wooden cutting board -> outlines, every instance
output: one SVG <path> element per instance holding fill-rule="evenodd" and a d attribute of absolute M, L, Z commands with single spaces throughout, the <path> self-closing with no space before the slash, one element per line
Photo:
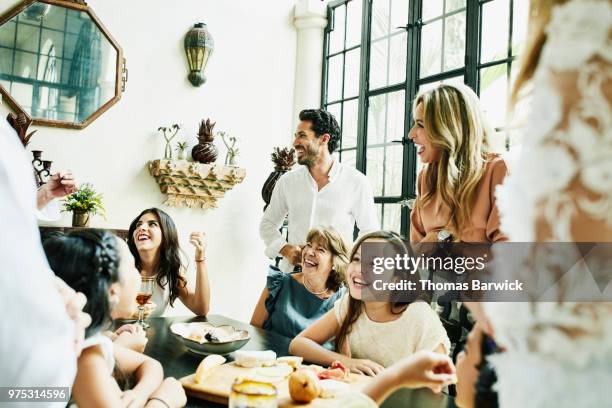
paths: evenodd
<path fill-rule="evenodd" d="M 228 404 L 229 396 L 235 378 L 248 375 L 253 370 L 237 366 L 233 363 L 227 363 L 218 367 L 209 375 L 204 383 L 200 384 L 196 384 L 194 380 L 195 374 L 190 375 L 182 378 L 180 380 L 186 392 L 190 396 L 221 404 Z M 289 396 L 288 385 L 288 380 L 286 379 L 280 382 L 274 383 L 278 391 L 278 408 L 308 407 L 317 408 L 324 408 L 337 407 L 337 401 L 334 399 L 324 399 L 318 398 L 308 404 L 302 404 L 294 402 Z M 370 381 L 370 377 L 350 373 L 349 384 L 353 391 L 358 392 Z"/>

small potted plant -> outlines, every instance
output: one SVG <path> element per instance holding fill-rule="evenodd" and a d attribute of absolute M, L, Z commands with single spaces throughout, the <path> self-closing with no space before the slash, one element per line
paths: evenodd
<path fill-rule="evenodd" d="M 184 142 L 177 142 L 175 150 L 177 151 L 178 155 L 178 157 L 177 155 L 178 160 L 185 160 L 185 152 L 188 147 L 188 142 L 186 141 L 182 141 Z"/>
<path fill-rule="evenodd" d="M 72 224 L 73 227 L 85 227 L 89 226 L 91 215 L 95 215 L 99 213 L 105 218 L 105 209 L 102 202 L 102 194 L 95 191 L 92 184 L 88 183 L 85 183 L 80 186 L 79 190 L 65 198 L 64 200 L 62 212 L 66 212 L 70 211 L 73 213 Z"/>

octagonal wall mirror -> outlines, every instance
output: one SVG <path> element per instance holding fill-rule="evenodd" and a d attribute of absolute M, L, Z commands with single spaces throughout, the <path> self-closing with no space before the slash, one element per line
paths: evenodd
<path fill-rule="evenodd" d="M 125 84 L 127 71 L 121 48 L 83 0 L 25 0 L 0 16 L 0 91 L 5 101 L 16 111 L 25 113 L 38 125 L 83 129 L 119 100 Z"/>

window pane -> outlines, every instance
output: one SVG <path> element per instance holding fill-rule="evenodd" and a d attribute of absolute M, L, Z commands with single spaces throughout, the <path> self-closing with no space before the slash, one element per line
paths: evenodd
<path fill-rule="evenodd" d="M 340 161 L 347 166 L 355 168 L 356 166 L 356 150 L 350 150 L 348 151 L 342 151 Z"/>
<path fill-rule="evenodd" d="M 480 70 L 480 96 L 481 104 L 491 125 L 495 127 L 503 127 L 505 124 L 505 117 L 506 113 L 508 84 L 507 75 L 507 68 L 506 64 L 501 64 L 492 67 L 486 68 Z"/>
<path fill-rule="evenodd" d="M 64 26 L 67 9 L 58 7 L 51 7 L 49 14 L 47 14 L 43 20 L 43 26 L 48 28 L 52 28 L 64 31 Z"/>
<path fill-rule="evenodd" d="M 14 44 L 15 38 L 15 23 L 11 21 L 7 22 L 0 29 L 0 46 L 8 47 L 12 49 Z M 6 72 L 8 71 L 3 71 Z"/>
<path fill-rule="evenodd" d="M 330 54 L 340 51 L 344 49 L 344 42 L 345 20 L 346 7 L 343 5 L 334 9 L 334 18 L 333 31 L 331 31 L 329 38 L 329 50 Z"/>
<path fill-rule="evenodd" d="M 390 20 L 389 13 L 389 6 L 390 0 L 373 0 L 372 9 L 371 26 L 372 24 L 371 37 L 372 40 L 385 36 L 390 32 L 390 28 L 389 24 Z"/>
<path fill-rule="evenodd" d="M 391 9 L 391 32 L 397 30 L 397 27 L 405 27 L 408 22 L 408 0 L 392 0 Z"/>
<path fill-rule="evenodd" d="M 36 78 L 37 66 L 38 59 L 36 54 L 25 52 L 18 51 L 14 53 L 14 58 L 13 75 L 34 79 Z"/>
<path fill-rule="evenodd" d="M 445 49 L 444 54 L 444 70 L 447 71 L 454 69 L 459 68 L 464 66 L 465 56 L 466 19 L 466 12 L 462 12 L 446 19 L 444 45 Z"/>
<path fill-rule="evenodd" d="M 404 82 L 406 75 L 406 64 L 407 56 L 406 58 L 407 46 L 407 33 L 403 32 L 400 34 L 396 35 L 391 38 L 390 49 L 389 81 L 387 85 L 392 85 Z"/>
<path fill-rule="evenodd" d="M 391 145 L 386 145 L 384 179 L 384 196 L 400 196 L 402 191 L 403 167 L 402 168 L 403 160 L 403 146 L 398 143 Z"/>
<path fill-rule="evenodd" d="M 384 204 L 383 207 L 382 228 L 386 230 L 391 230 L 399 233 L 401 229 L 401 206 L 397 204 Z"/>
<path fill-rule="evenodd" d="M 387 133 L 385 142 L 388 143 L 394 140 L 401 140 L 404 135 L 405 107 L 405 95 L 404 91 L 400 91 L 388 94 L 387 109 Z"/>
<path fill-rule="evenodd" d="M 357 146 L 357 136 L 358 114 L 358 99 L 353 99 L 355 100 L 348 101 L 344 103 L 343 121 L 342 132 L 342 149 L 353 147 Z"/>
<path fill-rule="evenodd" d="M 347 48 L 357 45 L 361 43 L 362 12 L 362 0 L 354 0 L 347 3 L 347 21 L 346 44 Z"/>
<path fill-rule="evenodd" d="M 39 40 L 40 38 L 40 28 L 27 24 L 19 24 L 18 29 L 18 34 L 19 42 L 17 45 L 19 49 L 38 53 Z"/>
<path fill-rule="evenodd" d="M 328 67 L 327 100 L 328 102 L 333 101 L 340 100 L 342 95 L 342 73 L 343 55 L 338 55 L 333 57 L 328 60 Z"/>
<path fill-rule="evenodd" d="M 350 98 L 348 97 L 358 96 L 359 92 L 360 55 L 361 47 L 346 53 L 345 58 L 345 66 L 344 89 L 344 98 Z"/>
<path fill-rule="evenodd" d="M 389 38 L 382 38 L 371 43 L 370 52 L 370 64 L 369 68 L 370 72 L 369 77 L 370 89 L 376 89 L 384 86 L 387 84 L 388 68 L 388 54 Z"/>
<path fill-rule="evenodd" d="M 466 6 L 466 0 L 446 0 L 446 13 L 448 13 L 458 9 Z"/>
<path fill-rule="evenodd" d="M 437 81 L 429 83 L 423 84 L 419 87 L 418 91 L 428 90 L 433 88 L 441 84 L 458 85 L 464 84 L 464 76 L 462 75 L 444 79 L 440 81 Z"/>
<path fill-rule="evenodd" d="M 422 17 L 423 21 L 425 21 L 435 17 L 440 16 L 443 12 L 443 0 L 424 0 L 423 3 Z"/>
<path fill-rule="evenodd" d="M 508 0 L 496 0 L 482 5 L 482 32 L 481 37 L 482 41 L 481 52 L 481 63 L 507 58 L 508 47 L 509 15 L 509 5 Z"/>
<path fill-rule="evenodd" d="M 441 60 L 442 38 L 442 20 L 437 20 L 439 21 L 424 25 L 422 29 L 421 44 L 420 77 L 421 78 L 436 74 L 441 72 Z"/>
<path fill-rule="evenodd" d="M 403 137 L 405 96 L 404 90 L 391 93 L 374 96 L 369 98 L 368 118 L 367 141 L 368 146 L 385 143 Z"/>
<path fill-rule="evenodd" d="M 367 134 L 367 145 L 371 145 L 384 143 L 386 120 L 385 122 L 387 99 L 387 94 L 374 96 L 369 98 Z"/>
<path fill-rule="evenodd" d="M 382 210 L 383 204 L 375 204 L 377 217 L 379 222 L 381 222 L 380 227 L 382 230 Z"/>
<path fill-rule="evenodd" d="M 517 55 L 523 52 L 527 34 L 527 27 L 529 12 L 529 4 L 528 0 L 514 0 L 513 5 L 513 27 L 512 50 L 513 55 Z"/>
<path fill-rule="evenodd" d="M 8 49 L 0 48 L 0 74 L 5 73 L 11 73 L 11 69 L 12 61 L 13 51 L 12 51 Z M 4 88 L 7 89 L 9 88 Z"/>
<path fill-rule="evenodd" d="M 336 103 L 334 104 L 328 105 L 326 106 L 326 110 L 333 115 L 340 125 L 342 126 L 341 122 L 340 124 L 341 118 L 341 108 L 342 104 L 340 103 Z"/>
<path fill-rule="evenodd" d="M 376 148 L 368 148 L 366 156 L 367 163 L 366 168 L 366 174 L 373 188 L 374 196 L 382 196 L 383 190 L 383 174 L 384 152 L 384 147 L 378 147 Z"/>

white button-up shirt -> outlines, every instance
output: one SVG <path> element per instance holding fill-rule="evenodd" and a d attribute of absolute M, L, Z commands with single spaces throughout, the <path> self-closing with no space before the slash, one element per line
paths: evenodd
<path fill-rule="evenodd" d="M 324 227 L 331 226 L 339 232 L 348 244 L 352 243 L 355 223 L 361 234 L 379 229 L 379 223 L 376 212 L 372 187 L 365 175 L 355 169 L 334 161 L 329 173 L 329 182 L 320 191 L 307 166 L 301 165 L 283 175 L 276 184 L 269 204 L 260 223 L 260 235 L 266 246 L 266 256 L 274 259 L 285 244 L 304 245 L 309 230 L 314 227 Z M 288 214 L 288 238 L 286 241 L 279 230 Z M 280 266 L 281 270 L 288 272 L 294 269 L 287 260 L 283 259 Z"/>
<path fill-rule="evenodd" d="M 0 386 L 6 387 L 43 386 L 72 386 L 76 371 L 76 357 L 74 349 L 74 326 L 68 316 L 53 280 L 53 273 L 50 269 L 41 245 L 35 215 L 36 197 L 32 166 L 16 134 L 4 118 L 0 118 L 0 214 L 2 221 L 0 228 L 0 309 L 3 313 L 0 329 L 0 359 L 2 366 L 0 373 Z M 40 407 L 63 406 L 67 403 L 43 403 Z"/>

